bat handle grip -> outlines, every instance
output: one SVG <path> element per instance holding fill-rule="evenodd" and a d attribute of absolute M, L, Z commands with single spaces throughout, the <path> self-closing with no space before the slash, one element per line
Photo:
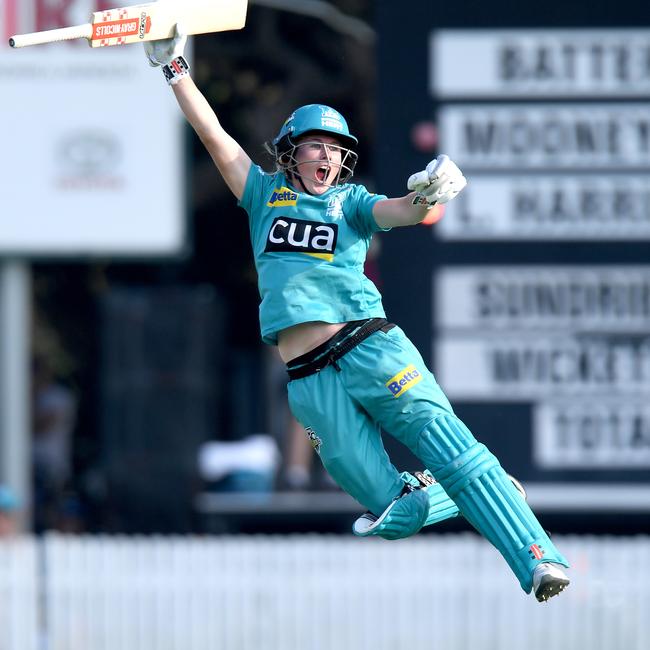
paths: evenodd
<path fill-rule="evenodd" d="M 92 35 L 92 24 L 87 24 L 56 29 L 12 36 L 9 40 L 9 44 L 12 48 L 16 48 L 82 38 L 90 39 Z"/>

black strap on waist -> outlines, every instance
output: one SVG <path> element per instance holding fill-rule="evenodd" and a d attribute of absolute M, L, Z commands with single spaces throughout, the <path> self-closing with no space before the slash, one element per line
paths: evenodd
<path fill-rule="evenodd" d="M 314 349 L 290 361 L 286 366 L 290 381 L 303 378 L 318 372 L 329 365 L 333 365 L 337 372 L 341 371 L 337 361 L 364 340 L 374 333 L 380 330 L 387 331 L 396 326 L 383 318 L 372 318 L 359 321 L 355 321 L 348 323 L 332 337 Z"/>

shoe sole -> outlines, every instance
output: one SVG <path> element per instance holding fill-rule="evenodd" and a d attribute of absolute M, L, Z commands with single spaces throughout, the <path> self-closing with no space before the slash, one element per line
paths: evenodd
<path fill-rule="evenodd" d="M 559 594 L 569 585 L 570 581 L 569 579 L 563 579 L 552 576 L 544 576 L 541 580 L 539 585 L 534 594 L 539 602 L 545 602 L 550 598 Z"/>

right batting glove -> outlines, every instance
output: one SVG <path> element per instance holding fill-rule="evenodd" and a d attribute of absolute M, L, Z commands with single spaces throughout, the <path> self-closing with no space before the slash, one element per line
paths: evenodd
<path fill-rule="evenodd" d="M 187 41 L 187 37 L 181 24 L 176 24 L 174 37 L 166 39 L 144 42 L 144 48 L 149 64 L 153 67 L 161 66 L 166 80 L 170 85 L 174 85 L 181 79 L 189 75 L 190 69 L 189 64 L 183 55 L 184 49 Z"/>
<path fill-rule="evenodd" d="M 418 192 L 416 201 L 430 205 L 443 204 L 453 199 L 466 186 L 467 181 L 458 167 L 448 156 L 441 154 L 427 165 L 426 169 L 413 175 L 408 179 L 407 186 L 409 190 Z"/>

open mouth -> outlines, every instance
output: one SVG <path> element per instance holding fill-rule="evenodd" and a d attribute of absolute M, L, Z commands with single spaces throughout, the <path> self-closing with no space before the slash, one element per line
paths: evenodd
<path fill-rule="evenodd" d="M 324 183 L 328 176 L 329 172 L 329 168 L 326 166 L 320 166 L 316 171 L 316 178 L 320 183 Z"/>

